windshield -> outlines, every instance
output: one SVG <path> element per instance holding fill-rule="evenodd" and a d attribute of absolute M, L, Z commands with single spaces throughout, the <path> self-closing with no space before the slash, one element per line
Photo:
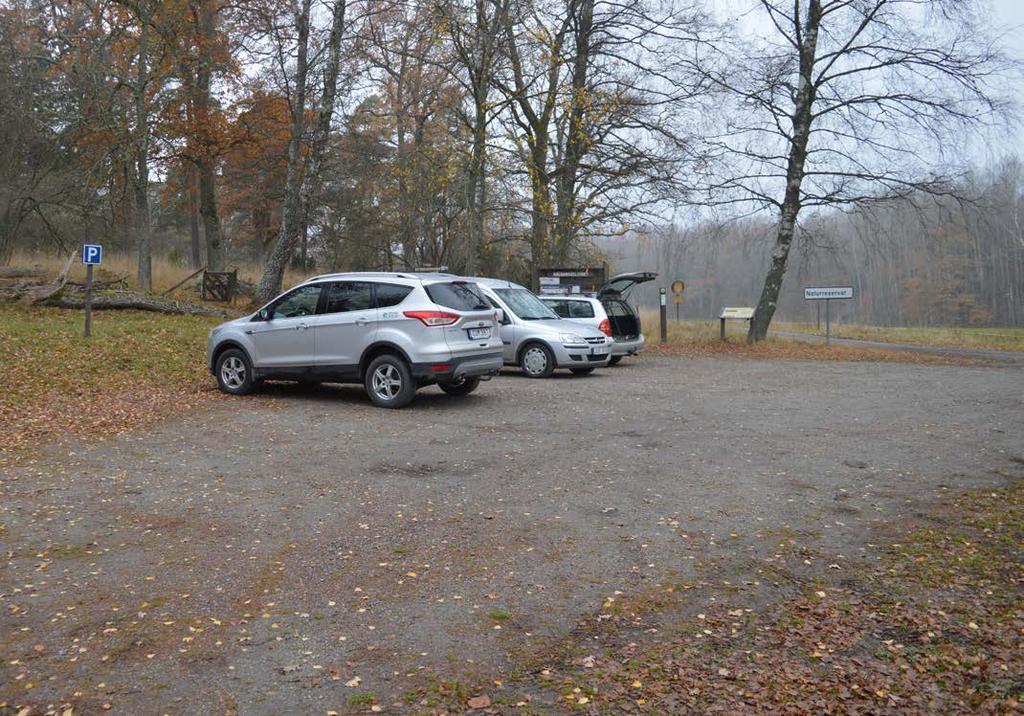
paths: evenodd
<path fill-rule="evenodd" d="M 494 289 L 496 294 L 501 298 L 512 312 L 519 318 L 523 320 L 543 320 L 558 319 L 558 315 L 527 289 Z"/>

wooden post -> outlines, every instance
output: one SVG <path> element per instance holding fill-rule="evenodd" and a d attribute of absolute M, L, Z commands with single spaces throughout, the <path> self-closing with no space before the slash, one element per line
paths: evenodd
<path fill-rule="evenodd" d="M 725 330 L 726 320 L 723 316 L 720 319 L 720 340 L 725 341 Z"/>
<path fill-rule="evenodd" d="M 86 269 L 86 279 L 84 309 L 85 313 L 84 336 L 91 337 L 92 305 L 93 271 L 93 264 L 87 264 Z"/>
<path fill-rule="evenodd" d="M 660 341 L 663 345 L 667 343 L 667 298 L 665 289 L 661 287 L 660 292 Z"/>
<path fill-rule="evenodd" d="M 830 344 L 830 300 L 826 298 L 825 302 L 826 308 L 826 344 Z"/>

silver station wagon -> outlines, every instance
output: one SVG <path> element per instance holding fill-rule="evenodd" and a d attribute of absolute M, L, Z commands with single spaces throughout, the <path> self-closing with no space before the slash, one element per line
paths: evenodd
<path fill-rule="evenodd" d="M 499 314 L 473 282 L 446 274 L 400 273 L 350 273 L 316 276 L 287 291 L 251 315 L 222 324 L 211 332 L 208 344 L 208 364 L 222 391 L 233 394 L 246 394 L 265 379 L 295 380 L 306 383 L 334 382 L 363 383 L 373 403 L 381 407 L 400 408 L 410 403 L 419 387 L 436 384 L 449 395 L 460 396 L 474 391 L 482 381 L 496 375 L 502 366 L 502 343 L 498 327 Z"/>
<path fill-rule="evenodd" d="M 506 364 L 519 366 L 527 376 L 534 378 L 547 378 L 558 368 L 568 369 L 575 375 L 590 374 L 595 368 L 608 365 L 614 340 L 596 328 L 560 319 L 555 313 L 527 288 L 501 279 L 470 278 L 478 286 L 493 307 L 502 311 L 500 331 L 503 347 L 503 357 Z"/>

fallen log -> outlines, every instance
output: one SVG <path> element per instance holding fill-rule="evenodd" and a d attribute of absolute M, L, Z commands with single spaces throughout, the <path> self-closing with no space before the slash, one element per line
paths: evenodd
<path fill-rule="evenodd" d="M 75 256 L 73 252 L 55 282 L 36 286 L 29 288 L 20 299 L 25 303 L 30 304 L 39 303 L 60 294 L 67 282 L 71 266 Z"/>
<path fill-rule="evenodd" d="M 127 279 L 124 277 L 118 277 L 113 279 L 102 281 L 94 281 L 91 289 L 95 292 L 100 291 L 117 290 L 128 291 Z M 85 282 L 68 281 L 65 285 L 65 289 L 72 289 L 78 291 L 84 291 L 86 286 Z"/>
<path fill-rule="evenodd" d="M 34 278 L 45 277 L 47 273 L 45 269 L 37 267 L 30 268 L 22 267 L 0 267 L 0 279 L 29 278 Z"/>
<path fill-rule="evenodd" d="M 204 315 L 224 318 L 227 314 L 224 310 L 130 292 L 119 292 L 92 297 L 92 306 L 93 310 L 141 310 L 176 315 Z M 84 308 L 84 298 L 64 293 L 44 299 L 42 305 L 66 308 Z"/>

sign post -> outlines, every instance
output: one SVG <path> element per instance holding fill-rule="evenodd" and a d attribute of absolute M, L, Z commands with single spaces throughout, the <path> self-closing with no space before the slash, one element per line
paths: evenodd
<path fill-rule="evenodd" d="M 682 292 L 684 291 L 685 285 L 682 280 L 677 280 L 672 283 L 673 299 L 675 306 L 676 321 L 679 322 L 680 318 L 680 305 L 682 302 Z"/>
<path fill-rule="evenodd" d="M 665 288 L 660 288 L 660 341 L 663 345 L 667 343 L 667 297 Z"/>
<path fill-rule="evenodd" d="M 102 246 L 85 244 L 82 248 L 82 262 L 86 267 L 86 275 L 85 298 L 84 307 L 85 313 L 84 336 L 91 337 L 93 270 L 93 266 L 102 264 Z"/>
<path fill-rule="evenodd" d="M 804 292 L 804 296 L 805 300 L 825 300 L 826 326 L 826 343 L 830 344 L 830 304 L 831 300 L 842 299 L 850 299 L 854 298 L 854 291 L 852 287 L 805 287 Z M 819 314 L 819 328 L 820 326 L 820 312 Z"/>

